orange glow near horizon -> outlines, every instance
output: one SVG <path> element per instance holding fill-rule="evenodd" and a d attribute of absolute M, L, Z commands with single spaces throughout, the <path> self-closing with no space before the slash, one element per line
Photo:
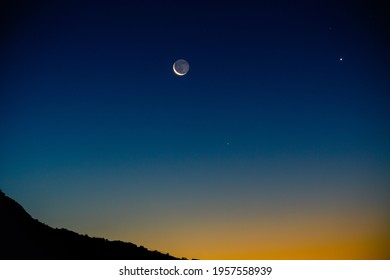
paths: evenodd
<path fill-rule="evenodd" d="M 372 213 L 357 213 L 353 215 L 349 212 L 339 210 L 331 213 L 311 211 L 283 217 L 280 213 L 270 217 L 249 217 L 245 219 L 234 218 L 222 220 L 212 214 L 202 220 L 187 219 L 176 224 L 173 222 L 165 227 L 160 224 L 156 225 L 160 231 L 153 230 L 151 225 L 150 231 L 136 232 L 132 229 L 120 238 L 135 242 L 150 248 L 155 248 L 163 252 L 169 252 L 172 256 L 201 259 L 285 259 L 289 260 L 316 259 L 390 259 L 388 234 L 390 229 L 384 226 L 386 218 Z"/>

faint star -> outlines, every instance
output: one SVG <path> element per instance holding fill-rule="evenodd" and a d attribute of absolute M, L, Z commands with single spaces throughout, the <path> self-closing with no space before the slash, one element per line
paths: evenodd
<path fill-rule="evenodd" d="M 341 61 L 343 61 L 343 58 L 341 57 L 338 59 Z"/>

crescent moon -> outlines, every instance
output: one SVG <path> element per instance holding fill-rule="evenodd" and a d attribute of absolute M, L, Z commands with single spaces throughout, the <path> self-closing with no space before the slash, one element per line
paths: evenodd
<path fill-rule="evenodd" d="M 189 64 L 186 60 L 182 59 L 180 59 L 176 61 L 175 62 L 173 65 L 173 71 L 176 75 L 181 76 L 183 76 L 187 74 L 189 70 Z"/>

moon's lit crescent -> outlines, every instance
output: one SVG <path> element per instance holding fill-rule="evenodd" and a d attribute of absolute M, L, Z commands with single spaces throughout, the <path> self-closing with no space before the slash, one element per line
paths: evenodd
<path fill-rule="evenodd" d="M 173 71 L 176 75 L 181 76 L 183 76 L 187 74 L 189 70 L 189 64 L 186 60 L 182 59 L 180 59 L 176 61 L 175 62 L 173 65 Z"/>

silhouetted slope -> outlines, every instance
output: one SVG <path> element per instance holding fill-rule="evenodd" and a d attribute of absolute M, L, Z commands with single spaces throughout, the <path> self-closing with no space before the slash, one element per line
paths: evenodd
<path fill-rule="evenodd" d="M 172 256 L 155 251 L 150 251 L 141 246 L 141 248 L 131 243 L 127 243 L 120 241 L 111 241 L 101 238 L 93 238 L 64 229 L 54 229 L 32 218 L 23 208 L 23 207 L 0 191 L 0 259 L 59 259 L 140 259 L 177 259 Z"/>

